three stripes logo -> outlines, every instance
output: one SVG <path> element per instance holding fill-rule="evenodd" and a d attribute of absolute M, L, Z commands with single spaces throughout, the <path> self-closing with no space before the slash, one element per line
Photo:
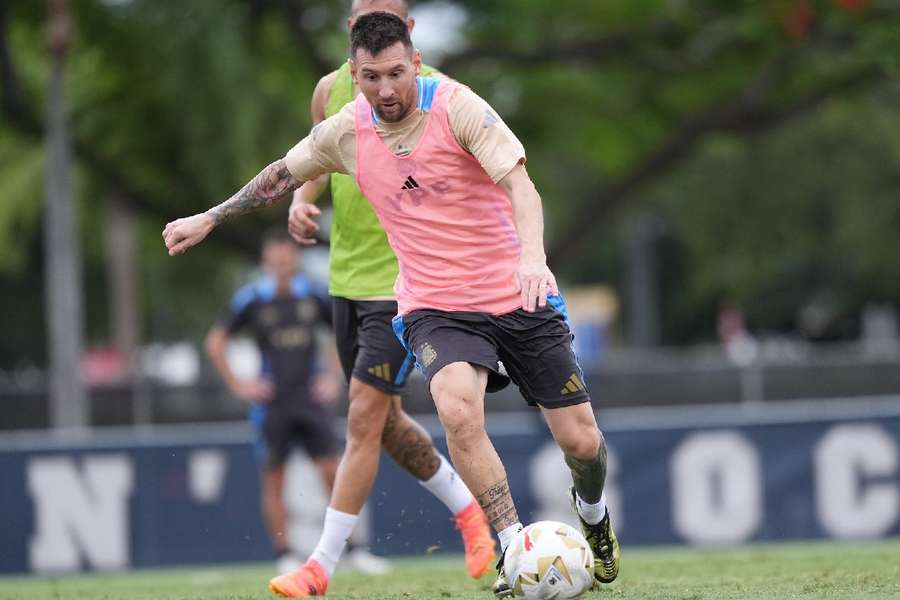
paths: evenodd
<path fill-rule="evenodd" d="M 565 385 L 560 392 L 563 395 L 567 395 L 571 393 L 575 393 L 579 391 L 584 391 L 585 387 L 583 383 L 577 374 L 573 373 L 568 380 Z"/>
<path fill-rule="evenodd" d="M 369 373 L 385 381 L 390 382 L 391 380 L 391 368 L 390 363 L 386 362 L 367 369 Z"/>
<path fill-rule="evenodd" d="M 412 176 L 408 176 L 406 179 L 404 184 L 401 189 L 408 190 L 418 189 L 420 187 L 416 180 Z"/>

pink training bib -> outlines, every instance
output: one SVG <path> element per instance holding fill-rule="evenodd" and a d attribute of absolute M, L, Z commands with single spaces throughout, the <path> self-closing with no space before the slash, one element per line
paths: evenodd
<path fill-rule="evenodd" d="M 511 204 L 504 190 L 490 179 L 476 159 L 459 145 L 450 129 L 447 106 L 458 84 L 441 79 L 432 104 L 423 136 L 411 154 L 401 157 L 392 153 L 375 131 L 371 106 L 361 93 L 356 99 L 356 177 L 359 188 L 372 204 L 399 262 L 395 291 L 400 316 L 418 309 L 480 312 L 498 315 L 510 312 L 522 306 L 515 279 L 521 247 L 513 222 Z"/>

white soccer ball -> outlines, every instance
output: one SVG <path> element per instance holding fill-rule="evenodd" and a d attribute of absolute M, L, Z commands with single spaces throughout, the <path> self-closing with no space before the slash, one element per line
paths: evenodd
<path fill-rule="evenodd" d="M 540 521 L 525 527 L 506 549 L 504 560 L 505 573 L 514 597 L 529 600 L 567 600 L 579 598 L 593 586 L 594 557 L 591 548 L 581 533 L 567 524 L 554 521 Z"/>

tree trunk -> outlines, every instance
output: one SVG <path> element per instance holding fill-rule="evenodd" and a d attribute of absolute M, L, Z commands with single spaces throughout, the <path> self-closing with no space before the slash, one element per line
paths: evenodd
<path fill-rule="evenodd" d="M 137 347 L 139 343 L 139 319 L 136 265 L 136 248 L 134 215 L 129 205 L 119 195 L 114 195 L 109 199 L 107 228 L 107 245 L 109 296 L 111 312 L 111 328 L 113 345 L 123 358 L 128 374 L 131 373 Z"/>
<path fill-rule="evenodd" d="M 70 169 L 71 155 L 66 123 L 63 92 L 64 66 L 66 54 L 71 38 L 71 21 L 67 0 L 49 0 L 49 32 L 52 63 L 48 100 L 46 148 L 47 152 L 45 190 L 44 233 L 45 261 L 45 301 L 48 326 L 50 421 L 53 428 L 83 428 L 89 424 L 88 406 L 80 370 L 82 346 L 83 316 L 81 274 L 81 258 L 77 232 L 77 217 L 72 194 Z"/>

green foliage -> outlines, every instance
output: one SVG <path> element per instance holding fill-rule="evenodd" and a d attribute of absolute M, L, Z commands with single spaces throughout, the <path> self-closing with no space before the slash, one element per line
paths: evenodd
<path fill-rule="evenodd" d="M 900 206 L 895 193 L 900 165 L 895 134 L 898 124 L 893 93 L 863 102 L 851 100 L 831 103 L 819 114 L 782 131 L 741 142 L 726 138 L 710 140 L 692 162 L 654 188 L 654 203 L 661 210 L 683 248 L 685 262 L 676 288 L 669 291 L 685 296 L 687 306 L 709 306 L 727 300 L 744 308 L 755 328 L 782 329 L 803 305 L 826 294 L 845 314 L 867 302 L 895 302 L 900 295 L 897 274 L 900 270 Z"/>
<path fill-rule="evenodd" d="M 666 342 L 689 342 L 711 335 L 714 310 L 723 301 L 737 301 L 761 328 L 792 329 L 797 308 L 823 292 L 833 295 L 844 314 L 855 315 L 868 300 L 898 302 L 900 218 L 895 191 L 900 136 L 894 111 L 900 51 L 900 11 L 892 1 L 862 2 L 864 11 L 845 10 L 838 1 L 594 0 L 457 0 L 470 14 L 464 33 L 468 46 L 438 65 L 488 98 L 527 146 L 530 171 L 544 197 L 551 260 L 561 279 L 574 282 L 608 281 L 623 290 L 623 248 L 631 215 L 650 209 L 667 222 L 665 292 Z M 345 3 L 323 0 L 293 3 L 262 0 L 85 0 L 73 3 L 76 37 L 67 65 L 67 104 L 79 162 L 79 196 L 92 317 L 90 340 L 106 336 L 103 233 L 106 206 L 112 194 L 124 198 L 139 215 L 143 313 L 147 337 L 199 336 L 239 272 L 252 261 L 259 230 L 285 216 L 273 209 L 218 230 L 203 248 L 175 261 L 165 255 L 158 234 L 167 221 L 217 204 L 304 136 L 309 128 L 308 102 L 317 79 L 346 56 Z M 5 103 L 0 119 L 0 273 L 5 284 L 25 283 L 25 272 L 40 269 L 41 141 Z M 15 72 L 16 96 L 35 124 L 41 122 L 49 69 L 43 2 L 12 0 L 4 4 L 6 42 Z M 40 356 L 37 339 L 27 356 Z M 13 351 L 0 348 L 0 364 Z"/>
<path fill-rule="evenodd" d="M 0 134 L 0 181 L 4 182 L 0 188 L 0 238 L 3 242 L 0 254 L 0 271 L 20 273 L 26 264 L 26 242 L 40 232 L 39 225 L 42 201 L 41 191 L 44 166 L 44 157 L 43 150 L 39 145 L 27 142 L 7 131 L 5 135 Z"/>

